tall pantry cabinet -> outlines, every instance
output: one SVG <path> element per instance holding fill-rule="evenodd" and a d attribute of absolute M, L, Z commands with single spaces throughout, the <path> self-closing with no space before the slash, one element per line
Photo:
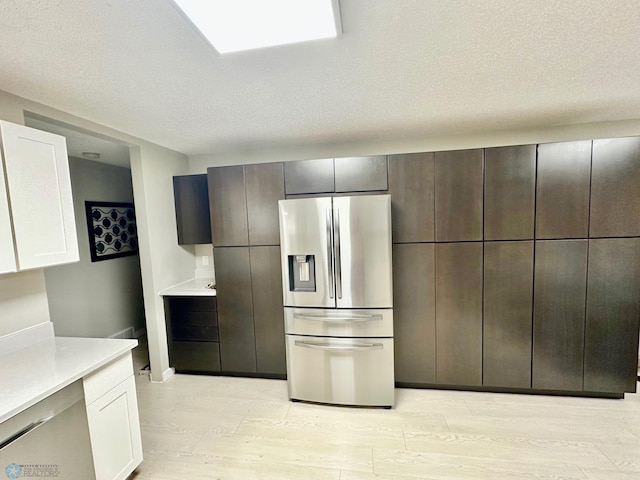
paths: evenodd
<path fill-rule="evenodd" d="M 0 273 L 7 273 L 79 261 L 78 247 L 65 137 L 0 120 L 0 130 L 2 150 L 2 164 L 0 170 Z"/>

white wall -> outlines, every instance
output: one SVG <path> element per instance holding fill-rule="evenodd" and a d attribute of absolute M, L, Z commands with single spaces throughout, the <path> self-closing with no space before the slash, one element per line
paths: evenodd
<path fill-rule="evenodd" d="M 60 336 L 107 337 L 131 327 L 136 331 L 145 327 L 141 272 L 138 255 L 91 263 L 88 236 L 88 230 L 85 211 L 85 201 L 133 202 L 131 171 L 127 168 L 70 157 L 70 171 L 80 258 L 79 262 L 44 269 L 51 320 L 54 324 L 55 333 Z"/>

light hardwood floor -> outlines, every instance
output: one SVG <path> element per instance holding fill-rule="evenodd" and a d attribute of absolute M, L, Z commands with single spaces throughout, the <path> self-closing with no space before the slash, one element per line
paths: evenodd
<path fill-rule="evenodd" d="M 164 384 L 151 384 L 146 376 L 136 377 L 145 461 L 130 478 L 137 480 L 287 479 L 324 480 L 460 479 L 465 480 L 508 479 L 640 480 L 640 395 L 627 395 L 626 400 L 616 400 L 406 389 L 396 389 L 396 406 L 393 410 L 345 408 L 288 402 L 285 381 L 221 377 L 176 375 Z"/>

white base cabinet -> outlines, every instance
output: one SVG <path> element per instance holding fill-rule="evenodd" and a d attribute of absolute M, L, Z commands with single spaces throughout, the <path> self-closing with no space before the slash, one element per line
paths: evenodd
<path fill-rule="evenodd" d="M 83 382 L 88 423 L 95 469 L 96 480 L 125 480 L 143 460 L 137 400 L 131 355 L 128 353 L 99 370 L 84 378 Z"/>
<path fill-rule="evenodd" d="M 64 137 L 13 123 L 0 121 L 0 131 L 3 162 L 0 174 L 0 273 L 39 268 L 78 261 L 79 257 L 66 142 Z"/>

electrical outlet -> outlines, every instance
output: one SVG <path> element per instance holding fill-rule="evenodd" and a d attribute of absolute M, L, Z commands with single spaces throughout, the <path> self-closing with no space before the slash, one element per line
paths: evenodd
<path fill-rule="evenodd" d="M 208 256 L 204 255 L 206 256 L 202 256 L 202 265 L 204 266 L 208 266 L 209 264 L 209 260 Z"/>

